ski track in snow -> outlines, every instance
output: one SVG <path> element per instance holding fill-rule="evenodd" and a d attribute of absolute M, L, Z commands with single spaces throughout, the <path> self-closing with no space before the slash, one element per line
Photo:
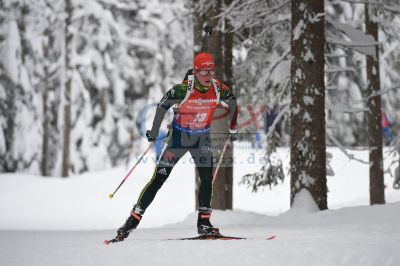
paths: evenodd
<path fill-rule="evenodd" d="M 163 239 L 185 235 L 192 235 L 185 231 L 179 230 L 144 229 L 138 230 L 127 240 L 107 246 L 102 243 L 102 239 L 108 235 L 114 235 L 114 231 L 80 232 L 1 232 L 0 251 L 1 265 L 133 265 L 221 265 L 225 264 L 234 265 L 380 265 L 395 265 L 400 258 L 398 251 L 400 238 L 393 237 L 391 230 L 370 232 L 361 230 L 352 230 L 340 229 L 335 230 L 308 228 L 291 229 L 275 228 L 276 239 L 268 241 L 263 239 L 263 234 L 270 230 L 255 229 L 244 232 L 237 230 L 224 230 L 233 234 L 239 234 L 254 235 L 248 240 L 216 241 L 168 241 Z"/>
<path fill-rule="evenodd" d="M 103 245 L 103 240 L 114 236 L 116 230 L 89 231 L 0 231 L 0 265 L 7 265 L 114 265 L 265 265 L 396 265 L 400 258 L 399 250 L 400 246 L 399 214 L 400 202 L 385 205 L 370 207 L 355 207 L 311 213 L 290 212 L 277 217 L 272 217 L 244 212 L 233 211 L 229 212 L 220 211 L 215 213 L 216 220 L 224 235 L 247 237 L 247 240 L 232 240 L 228 241 L 218 240 L 194 241 L 166 240 L 172 238 L 195 236 L 194 226 L 188 226 L 195 221 L 196 213 L 191 213 L 185 221 L 163 228 L 135 230 L 125 241 L 108 245 Z M 275 240 L 264 240 L 270 235 L 276 235 Z M 237 225 L 232 225 L 231 220 L 243 221 Z"/>

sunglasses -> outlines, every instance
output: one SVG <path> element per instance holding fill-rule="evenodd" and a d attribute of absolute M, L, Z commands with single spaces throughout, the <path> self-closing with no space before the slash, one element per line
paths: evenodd
<path fill-rule="evenodd" d="M 216 73 L 215 72 L 214 70 L 208 70 L 210 71 L 206 70 L 202 70 L 198 72 L 200 73 L 199 74 L 203 76 L 207 76 L 208 74 L 212 76 Z"/>

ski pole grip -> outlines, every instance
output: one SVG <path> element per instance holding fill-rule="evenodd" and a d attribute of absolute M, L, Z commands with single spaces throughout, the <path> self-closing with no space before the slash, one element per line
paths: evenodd
<path fill-rule="evenodd" d="M 211 36 L 213 31 L 213 26 L 209 25 L 206 25 L 204 28 L 204 30 L 206 34 L 207 37 L 207 35 Z"/>

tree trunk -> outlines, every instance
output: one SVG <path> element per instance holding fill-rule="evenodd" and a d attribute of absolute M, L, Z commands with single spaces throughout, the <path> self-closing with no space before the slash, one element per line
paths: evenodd
<path fill-rule="evenodd" d="M 368 110 L 368 135 L 369 151 L 370 173 L 370 204 L 385 204 L 384 185 L 383 165 L 382 142 L 381 107 L 381 99 L 380 95 L 370 97 L 374 94 L 379 94 L 380 89 L 379 60 L 379 47 L 375 46 L 375 56 L 366 55 L 367 67 L 367 80 Z M 367 34 L 372 35 L 376 42 L 378 40 L 378 26 L 376 22 L 370 19 L 376 16 L 376 6 L 365 4 L 365 21 Z"/>
<path fill-rule="evenodd" d="M 324 1 L 314 0 L 309 1 L 301 0 L 292 0 L 292 26 L 291 47 L 292 51 L 291 74 L 291 155 L 291 164 L 290 168 L 291 178 L 291 205 L 297 193 L 304 188 L 308 190 L 312 196 L 320 210 L 327 209 L 326 158 L 325 129 L 325 102 L 324 67 L 324 17 L 322 14 L 324 11 Z"/>
<path fill-rule="evenodd" d="M 62 173 L 63 178 L 69 176 L 70 154 L 70 142 L 71 120 L 71 97 L 72 69 L 71 65 L 72 47 L 72 33 L 67 29 L 71 26 L 72 8 L 71 0 L 65 0 L 65 27 L 64 31 L 65 37 L 65 74 L 66 82 L 65 80 L 64 103 L 64 125 L 63 148 Z"/>
<path fill-rule="evenodd" d="M 230 24 L 229 25 L 229 20 L 225 20 L 225 24 L 224 43 L 224 76 L 222 77 L 225 84 L 226 84 L 232 88 L 233 82 L 233 69 L 232 65 L 233 61 L 233 40 L 234 34 L 231 32 L 232 28 Z M 232 0 L 225 0 L 226 7 L 227 6 L 229 6 L 232 2 Z"/>
<path fill-rule="evenodd" d="M 216 178 L 213 187 L 213 198 L 212 205 L 213 209 L 219 209 L 221 210 L 232 209 L 233 202 L 232 198 L 233 192 L 233 167 L 232 163 L 233 151 L 230 144 L 227 148 Z M 233 45 L 229 43 L 229 39 L 224 39 L 225 35 L 220 31 L 215 28 L 211 37 L 209 51 L 214 57 L 216 68 L 216 78 L 221 80 L 227 77 L 226 67 L 230 67 L 227 74 L 231 76 L 232 70 L 232 50 L 225 51 L 226 45 Z M 227 117 L 213 121 L 211 126 L 211 130 L 213 141 L 213 146 L 221 148 L 214 152 L 214 157 L 219 159 L 222 148 L 227 137 L 228 137 L 229 127 L 228 115 Z M 217 25 L 217 21 L 214 17 L 219 14 L 222 4 L 222 0 L 215 0 L 214 2 L 213 9 L 210 15 L 212 25 Z M 218 109 L 213 116 L 219 117 L 223 111 Z M 216 164 L 214 170 L 216 169 Z"/>
<path fill-rule="evenodd" d="M 48 39 L 47 43 L 43 46 L 44 60 L 44 64 L 43 93 L 42 97 L 43 105 L 43 136 L 42 151 L 41 172 L 43 176 L 48 176 L 48 158 L 49 136 L 49 124 L 48 105 L 48 101 L 49 79 L 49 69 L 48 65 L 49 59 L 49 41 L 50 37 L 48 36 L 51 33 L 48 29 L 45 34 Z"/>

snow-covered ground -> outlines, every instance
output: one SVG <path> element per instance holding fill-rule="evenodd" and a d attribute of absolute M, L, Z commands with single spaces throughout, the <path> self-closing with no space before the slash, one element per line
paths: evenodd
<path fill-rule="evenodd" d="M 227 235 L 247 237 L 247 240 L 225 241 L 167 241 L 166 239 L 196 235 L 194 205 L 194 171 L 188 155 L 182 159 L 147 211 L 140 226 L 126 241 L 108 246 L 101 244 L 104 239 L 113 237 L 116 229 L 124 222 L 141 189 L 150 177 L 154 163 L 150 156 L 139 166 L 112 200 L 106 196 L 114 190 L 132 165 L 99 172 L 94 172 L 65 179 L 57 178 L 47 178 L 18 174 L 0 174 L 0 265 L 199 265 L 397 265 L 400 260 L 400 192 L 392 189 L 393 177 L 385 176 L 387 205 L 368 207 L 368 166 L 355 161 L 350 161 L 336 149 L 328 149 L 333 155 L 331 165 L 336 175 L 328 178 L 329 193 L 328 197 L 330 210 L 316 213 L 312 208 L 302 208 L 308 204 L 301 204 L 289 211 L 289 179 L 272 189 L 255 194 L 237 183 L 243 174 L 260 169 L 258 159 L 263 152 L 249 149 L 242 144 L 235 151 L 237 166 L 234 173 L 234 211 L 215 211 L 211 221 L 221 228 L 221 232 Z M 279 154 L 287 171 L 289 156 L 288 149 L 280 149 Z M 367 160 L 367 152 L 352 152 L 359 158 Z M 276 235 L 275 240 L 264 240 L 270 235 Z"/>
<path fill-rule="evenodd" d="M 195 214 L 190 215 L 187 220 L 172 227 L 153 229 L 141 229 L 136 231 L 126 241 L 107 246 L 102 244 L 103 239 L 114 235 L 115 231 L 25 231 L 0 231 L 0 265 L 27 265 L 31 266 L 56 265 L 182 265 L 236 265 L 240 266 L 247 265 L 364 265 L 398 265 L 400 258 L 400 234 L 399 223 L 400 203 L 393 203 L 382 206 L 366 207 L 354 207 L 314 213 L 287 215 L 272 217 L 247 212 L 215 212 L 214 223 L 220 225 L 223 232 L 229 235 L 246 236 L 248 240 L 218 241 L 169 241 L 165 239 L 195 235 L 193 225 L 195 221 Z M 275 240 L 263 240 L 269 235 L 276 235 Z"/>

